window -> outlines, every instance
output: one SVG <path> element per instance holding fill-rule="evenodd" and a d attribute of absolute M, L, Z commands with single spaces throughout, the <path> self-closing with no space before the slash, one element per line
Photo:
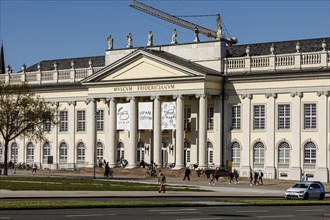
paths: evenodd
<path fill-rule="evenodd" d="M 214 109 L 213 107 L 209 107 L 207 110 L 207 130 L 213 130 L 214 124 Z"/>
<path fill-rule="evenodd" d="M 304 129 L 315 129 L 316 127 L 316 104 L 304 104 Z"/>
<path fill-rule="evenodd" d="M 255 143 L 253 150 L 253 162 L 256 163 L 263 164 L 264 162 L 264 147 L 263 143 L 259 142 Z"/>
<path fill-rule="evenodd" d="M 288 143 L 286 142 L 282 142 L 279 144 L 278 151 L 278 163 L 281 164 L 289 164 L 290 160 L 290 148 Z"/>
<path fill-rule="evenodd" d="M 137 161 L 140 162 L 143 160 L 144 160 L 144 153 L 145 151 L 144 144 L 143 142 L 139 142 L 137 146 Z"/>
<path fill-rule="evenodd" d="M 77 130 L 78 132 L 85 131 L 85 121 L 86 123 L 85 111 L 77 111 Z"/>
<path fill-rule="evenodd" d="M 186 131 L 190 131 L 191 129 L 191 108 L 187 107 L 185 108 L 184 109 L 184 130 Z"/>
<path fill-rule="evenodd" d="M 60 111 L 60 132 L 64 132 L 68 131 L 68 112 L 66 111 Z"/>
<path fill-rule="evenodd" d="M 188 162 L 189 164 L 191 160 L 191 146 L 189 142 L 187 141 L 185 141 L 184 144 L 184 156 L 185 164 L 186 166 Z"/>
<path fill-rule="evenodd" d="M 83 142 L 79 142 L 77 146 L 77 161 L 84 161 L 85 159 L 85 147 Z"/>
<path fill-rule="evenodd" d="M 242 129 L 241 128 L 241 106 L 239 106 L 235 105 L 237 106 L 232 106 L 232 122 L 231 129 L 236 130 Z"/>
<path fill-rule="evenodd" d="M 63 142 L 63 143 L 60 144 L 60 153 L 59 157 L 60 161 L 66 161 L 67 159 L 67 144 Z"/>
<path fill-rule="evenodd" d="M 314 143 L 312 142 L 307 142 L 304 147 L 304 163 L 309 164 L 315 164 L 316 162 L 316 147 Z"/>
<path fill-rule="evenodd" d="M 278 105 L 278 129 L 290 129 L 290 106 L 289 104 L 286 104 L 282 105 Z"/>
<path fill-rule="evenodd" d="M 117 145 L 117 162 L 121 161 L 121 159 L 124 159 L 124 144 L 121 142 L 120 141 Z"/>
<path fill-rule="evenodd" d="M 100 141 L 99 143 L 98 141 L 96 149 L 96 154 L 97 160 L 103 160 L 103 152 L 104 150 L 103 145 Z"/>
<path fill-rule="evenodd" d="M 47 160 L 48 158 L 49 155 L 50 157 L 50 144 L 47 142 L 45 142 L 43 146 L 43 160 Z"/>
<path fill-rule="evenodd" d="M 208 156 L 207 160 L 208 164 L 212 164 L 214 163 L 213 154 L 213 144 L 211 142 L 207 142 L 207 158 Z"/>
<path fill-rule="evenodd" d="M 11 144 L 11 160 L 15 162 L 16 160 L 17 162 L 18 156 L 18 147 L 16 142 L 15 142 Z"/>
<path fill-rule="evenodd" d="M 104 129 L 104 111 L 102 110 L 98 110 L 98 113 L 96 115 L 96 127 L 97 131 L 103 131 Z"/>
<path fill-rule="evenodd" d="M 33 160 L 34 158 L 34 147 L 32 143 L 30 141 L 27 145 L 27 149 L 25 150 L 27 150 L 26 159 L 29 160 Z"/>
<path fill-rule="evenodd" d="M 231 150 L 232 160 L 233 163 L 240 163 L 240 144 L 237 142 L 233 142 L 231 146 Z"/>
<path fill-rule="evenodd" d="M 45 122 L 44 120 L 43 127 L 43 131 L 48 132 L 52 131 L 51 130 L 51 124 L 50 120 L 46 120 Z"/>
<path fill-rule="evenodd" d="M 254 121 L 253 125 L 255 130 L 260 129 L 265 129 L 265 106 L 263 105 L 255 105 L 254 108 Z"/>

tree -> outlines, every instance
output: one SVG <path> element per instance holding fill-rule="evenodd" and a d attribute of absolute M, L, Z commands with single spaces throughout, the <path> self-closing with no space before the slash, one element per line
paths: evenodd
<path fill-rule="evenodd" d="M 20 136 L 25 136 L 31 140 L 42 141 L 46 141 L 46 132 L 44 132 L 44 128 L 50 127 L 51 125 L 56 124 L 56 114 L 57 110 L 56 106 L 52 106 L 51 103 L 47 102 L 41 97 L 36 95 L 27 84 L 6 84 L 0 82 L 0 129 L 1 135 L 4 142 L 4 175 L 8 175 L 8 148 L 10 141 L 11 141 Z"/>

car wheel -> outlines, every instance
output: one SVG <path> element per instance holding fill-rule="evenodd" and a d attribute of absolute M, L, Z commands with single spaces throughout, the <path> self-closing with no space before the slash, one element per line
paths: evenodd
<path fill-rule="evenodd" d="M 307 193 L 305 193 L 303 199 L 304 200 L 308 200 L 309 198 L 309 194 Z"/>
<path fill-rule="evenodd" d="M 325 193 L 320 193 L 320 195 L 319 200 L 323 200 L 325 196 Z"/>

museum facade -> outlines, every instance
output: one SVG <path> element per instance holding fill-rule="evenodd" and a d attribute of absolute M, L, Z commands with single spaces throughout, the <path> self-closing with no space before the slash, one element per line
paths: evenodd
<path fill-rule="evenodd" d="M 95 162 L 107 160 L 111 167 L 119 166 L 122 160 L 127 160 L 127 169 L 139 166 L 140 161 L 154 162 L 161 167 L 172 167 L 178 169 L 198 163 L 200 168 L 214 168 L 237 169 L 241 176 L 249 176 L 249 170 L 263 170 L 265 178 L 300 179 L 301 173 L 307 173 L 311 179 L 329 182 L 330 158 L 330 53 L 329 48 L 330 38 L 322 38 L 244 45 L 228 45 L 221 40 L 142 47 L 130 47 L 119 49 L 108 48 L 104 56 L 49 60 L 28 67 L 22 66 L 22 71 L 13 74 L 9 68 L 6 74 L 0 74 L 0 81 L 8 83 L 26 82 L 32 87 L 34 92 L 58 107 L 59 124 L 45 127 L 48 141 L 42 143 L 33 141 L 25 137 L 18 138 L 10 143 L 9 157 L 13 162 L 30 164 L 36 163 L 42 168 L 61 169 L 83 167 L 92 167 Z M 0 140 L 0 160 L 3 161 L 4 143 Z"/>

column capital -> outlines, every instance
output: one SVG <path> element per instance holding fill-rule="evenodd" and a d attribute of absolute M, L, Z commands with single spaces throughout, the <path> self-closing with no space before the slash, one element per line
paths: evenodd
<path fill-rule="evenodd" d="M 154 95 L 156 96 L 150 96 L 151 101 L 152 100 L 157 100 L 155 99 L 160 100 L 160 96 L 158 95 Z"/>
<path fill-rule="evenodd" d="M 201 94 L 196 94 L 195 97 L 198 98 L 208 98 L 211 96 L 209 94 L 205 93 Z"/>
<path fill-rule="evenodd" d="M 181 94 L 177 95 L 173 95 L 173 99 L 184 99 L 184 96 Z"/>
<path fill-rule="evenodd" d="M 291 92 L 290 95 L 293 99 L 296 95 L 297 96 L 301 98 L 302 98 L 303 94 L 302 92 Z"/>
<path fill-rule="evenodd" d="M 136 97 L 132 96 L 130 97 L 126 97 L 126 100 L 129 101 L 135 101 L 136 99 Z"/>
<path fill-rule="evenodd" d="M 94 98 L 87 98 L 85 101 L 85 102 L 87 105 L 92 102 L 95 102 L 97 100 Z"/>
<path fill-rule="evenodd" d="M 59 102 L 54 101 L 50 103 L 52 104 L 50 105 L 57 107 L 59 106 Z"/>
<path fill-rule="evenodd" d="M 266 93 L 265 96 L 267 99 L 271 97 L 275 99 L 277 98 L 277 93 Z"/>
<path fill-rule="evenodd" d="M 76 106 L 76 101 L 69 101 L 66 103 L 70 106 L 71 105 Z"/>
<path fill-rule="evenodd" d="M 243 99 L 247 98 L 251 100 L 253 97 L 253 95 L 251 94 L 241 94 L 241 98 Z"/>
<path fill-rule="evenodd" d="M 329 97 L 330 93 L 330 91 L 317 91 L 317 93 L 316 93 L 319 98 L 320 96 L 325 95 L 327 97 Z"/>
<path fill-rule="evenodd" d="M 219 97 L 221 100 L 223 99 L 227 100 L 229 97 L 229 95 L 225 93 L 226 94 L 220 94 Z"/>

